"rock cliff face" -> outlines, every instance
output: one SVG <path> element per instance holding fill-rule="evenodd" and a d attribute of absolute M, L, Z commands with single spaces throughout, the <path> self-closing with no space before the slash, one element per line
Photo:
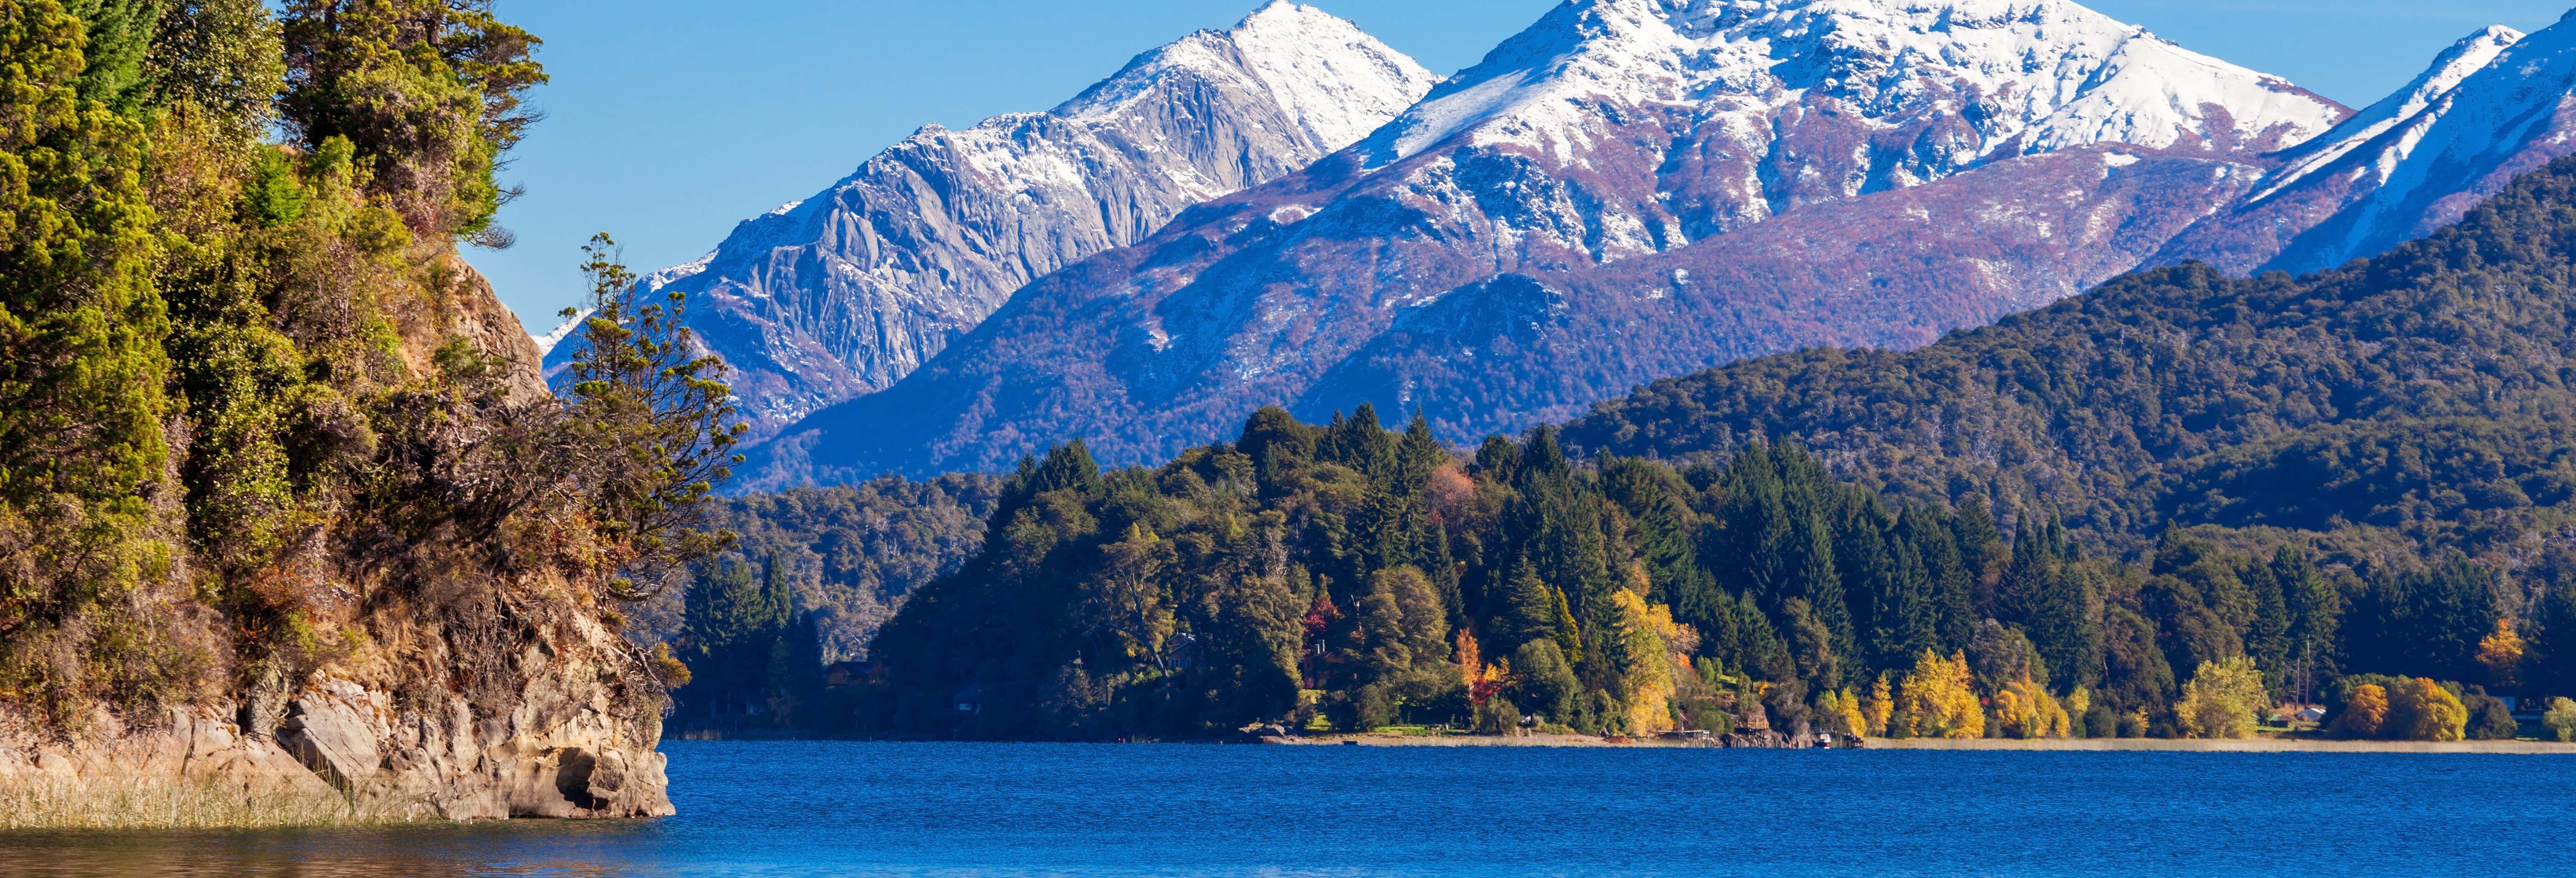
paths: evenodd
<path fill-rule="evenodd" d="M 473 698 L 452 689 L 360 674 L 364 683 L 325 672 L 286 688 L 176 710 L 131 728 L 113 726 L 73 743 L 38 734 L 16 717 L 0 719 L 0 782 L 142 781 L 214 785 L 275 801 L 346 799 L 357 814 L 398 819 L 600 818 L 672 815 L 659 740 L 660 689 L 641 702 L 621 680 L 652 671 L 618 658 L 629 650 L 594 623 L 563 645 L 529 643 L 505 699 Z"/>
<path fill-rule="evenodd" d="M 498 551 L 518 556 L 492 573 L 479 554 L 497 547 L 460 537 L 449 523 L 417 532 L 322 535 L 309 561 L 280 575 L 304 577 L 323 598 L 301 610 L 309 636 L 270 655 L 247 656 L 200 645 L 206 691 L 170 694 L 158 713 L 41 718 L 0 706 L 0 784 L 103 783 L 231 790 L 271 803 L 328 801 L 379 818 L 641 817 L 672 814 L 658 741 L 666 696 L 654 659 L 619 635 L 595 597 L 565 580 L 560 562 L 510 544 Z M 483 278 L 461 262 L 446 258 L 431 295 L 396 312 L 403 358 L 426 370 L 437 338 L 465 338 L 502 364 L 510 405 L 528 405 L 546 397 L 535 346 Z M 137 615 L 203 614 L 166 595 L 143 589 L 130 597 Z M 420 550 L 384 555 L 352 547 L 408 541 Z M 563 535 L 540 528 L 525 538 L 539 546 Z M 157 637 L 184 637 L 192 625 L 171 624 Z"/>
<path fill-rule="evenodd" d="M 819 194 L 743 223 L 706 258 L 647 276 L 646 285 L 690 294 L 690 324 L 704 345 L 731 364 L 730 380 L 757 439 L 822 406 L 881 388 L 903 377 L 974 326 L 1026 282 L 1095 253 L 1141 240 L 1191 205 L 1287 174 L 1359 139 L 1427 93 L 1437 78 L 1347 22 L 1312 8 L 1277 0 L 1225 32 L 1203 31 L 1138 57 L 1120 72 L 1050 112 L 1000 115 L 961 132 L 930 126 L 866 162 L 855 173 Z M 560 365 L 571 351 L 558 346 L 548 362 Z"/>
<path fill-rule="evenodd" d="M 1101 254 L 1029 285 L 977 329 L 895 387 L 815 414 L 761 451 L 762 481 L 1005 466 L 1022 454 L 1079 435 L 1110 463 L 1145 461 L 1230 433 L 1260 404 L 1297 402 L 1309 418 L 1364 400 L 1425 409 L 1457 441 L 1583 404 L 1650 377 L 1743 355 L 1836 341 L 1910 342 L 2075 291 L 2133 266 L 2173 234 L 2235 198 L 2269 152 L 2328 130 L 2349 110 L 2280 80 L 2204 57 L 2069 2 L 1981 0 L 1579 0 L 1562 5 L 1370 137 L 1298 174 L 1195 208 L 1142 245 Z M 1957 202 L 1914 192 L 1974 172 Z M 1758 230 L 1820 210 L 1802 234 Z M 2092 157 L 2051 163 L 2052 153 L 2088 147 Z"/>

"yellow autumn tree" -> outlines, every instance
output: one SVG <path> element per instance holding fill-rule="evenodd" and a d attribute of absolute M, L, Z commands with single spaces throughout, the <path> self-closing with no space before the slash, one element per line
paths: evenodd
<path fill-rule="evenodd" d="M 1632 735 L 1656 734 L 1674 728 L 1672 701 L 1676 688 L 1674 673 L 1677 658 L 1671 644 L 1685 637 L 1682 627 L 1673 621 L 1669 609 L 1660 605 L 1649 606 L 1636 592 L 1622 588 L 1611 593 L 1616 617 L 1615 631 L 1622 672 L 1621 687 L 1625 695 L 1627 730 Z"/>
<path fill-rule="evenodd" d="M 2427 678 L 2409 678 L 2391 686 L 2388 695 L 2388 720 L 2382 729 L 2383 735 L 2423 741 L 2458 741 L 2464 739 L 2467 711 L 2461 701 L 2436 682 Z"/>
<path fill-rule="evenodd" d="M 2367 684 L 2356 688 L 2348 697 L 2341 711 L 2329 729 L 2335 736 L 2349 738 L 2371 738 L 2379 736 L 2386 725 L 2390 710 L 2389 694 L 2386 688 L 2376 684 Z"/>
<path fill-rule="evenodd" d="M 2249 658 L 2239 656 L 2201 664 L 2174 707 L 2177 722 L 2188 738 L 2240 739 L 2252 736 L 2268 695 L 2259 670 Z"/>
<path fill-rule="evenodd" d="M 2069 733 L 2071 721 L 2067 711 L 2040 685 L 2027 679 L 2008 682 L 1993 695 L 1992 702 L 1998 732 L 2003 737 L 2022 739 L 2063 738 Z"/>
<path fill-rule="evenodd" d="M 2496 623 L 2495 630 L 2480 641 L 2476 660 L 2488 670 L 2491 684 L 2500 688 L 2509 688 L 2518 685 L 2518 673 L 2525 651 L 2525 644 L 2509 618 L 2499 618 Z"/>
<path fill-rule="evenodd" d="M 1985 735 L 1985 719 L 1964 654 L 1956 653 L 1947 660 L 1928 649 L 1920 653 L 1915 667 L 1904 678 L 1899 687 L 1896 718 L 1890 721 L 1891 730 L 1901 727 L 1908 736 L 1939 738 L 1979 738 Z"/>
<path fill-rule="evenodd" d="M 1869 700 L 1863 710 L 1867 725 L 1867 735 L 1880 736 L 1888 734 L 1889 724 L 1895 709 L 1891 672 L 1882 672 L 1874 682 Z"/>
<path fill-rule="evenodd" d="M 1868 733 L 1869 723 L 1865 716 L 1858 696 L 1849 690 L 1829 691 L 1819 698 L 1817 705 L 1818 725 L 1821 731 L 1856 737 L 1865 737 Z"/>
<path fill-rule="evenodd" d="M 2074 724 L 2082 721 L 2089 712 L 2091 705 L 2091 693 L 2085 687 L 2077 686 L 2062 702 L 2070 719 L 2069 734 L 2074 735 Z M 2104 736 L 2101 731 L 2086 729 L 2086 736 L 2097 737 Z"/>

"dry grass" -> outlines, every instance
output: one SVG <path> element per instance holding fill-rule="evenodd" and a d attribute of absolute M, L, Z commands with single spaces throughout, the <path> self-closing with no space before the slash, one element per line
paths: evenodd
<path fill-rule="evenodd" d="M 0 780 L 0 830 L 139 829 L 228 829 L 278 827 L 346 827 L 418 822 L 420 818 L 404 813 L 361 806 L 339 795 L 279 790 L 246 789 L 236 784 L 165 777 L 65 778 L 43 777 Z"/>

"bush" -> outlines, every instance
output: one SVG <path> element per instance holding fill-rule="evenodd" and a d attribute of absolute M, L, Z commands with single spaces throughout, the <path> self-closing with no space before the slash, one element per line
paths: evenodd
<path fill-rule="evenodd" d="M 1499 695 L 1490 697 L 1481 705 L 1475 707 L 1473 717 L 1473 731 L 1486 734 L 1504 734 L 1513 731 L 1521 720 L 1521 712 L 1513 702 Z"/>
<path fill-rule="evenodd" d="M 2466 737 L 2471 740 L 2513 740 L 2519 735 L 2519 725 L 2512 715 L 2511 710 L 2502 699 L 2490 695 L 2481 687 L 2472 686 L 2460 697 L 2468 716 Z"/>
<path fill-rule="evenodd" d="M 2542 718 L 2543 736 L 2561 742 L 2576 742 L 2576 702 L 2564 697 L 2553 699 Z"/>
<path fill-rule="evenodd" d="M 2121 736 L 2120 725 L 2121 715 L 2106 703 L 2094 703 L 2082 718 L 2082 724 L 2078 735 L 2082 737 L 2108 738 Z"/>

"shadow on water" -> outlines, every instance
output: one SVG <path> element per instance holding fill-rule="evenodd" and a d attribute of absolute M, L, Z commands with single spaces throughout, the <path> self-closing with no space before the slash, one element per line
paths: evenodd
<path fill-rule="evenodd" d="M 285 878 L 383 878 L 387 876 L 620 876 L 656 873 L 651 863 L 638 858 L 665 829 L 655 821 L 516 822 L 362 829 L 134 832 L 62 832 L 0 833 L 0 874 L 57 876 L 281 876 Z"/>
<path fill-rule="evenodd" d="M 559 876 L 687 875 L 1802 875 L 2278 875 L 2328 867 L 2377 875 L 2575 874 L 2576 757 L 2412 754 L 1846 751 L 1045 745 L 778 741 L 666 743 L 678 818 L 629 822 L 524 822 L 363 830 L 0 835 L 0 875 Z"/>

